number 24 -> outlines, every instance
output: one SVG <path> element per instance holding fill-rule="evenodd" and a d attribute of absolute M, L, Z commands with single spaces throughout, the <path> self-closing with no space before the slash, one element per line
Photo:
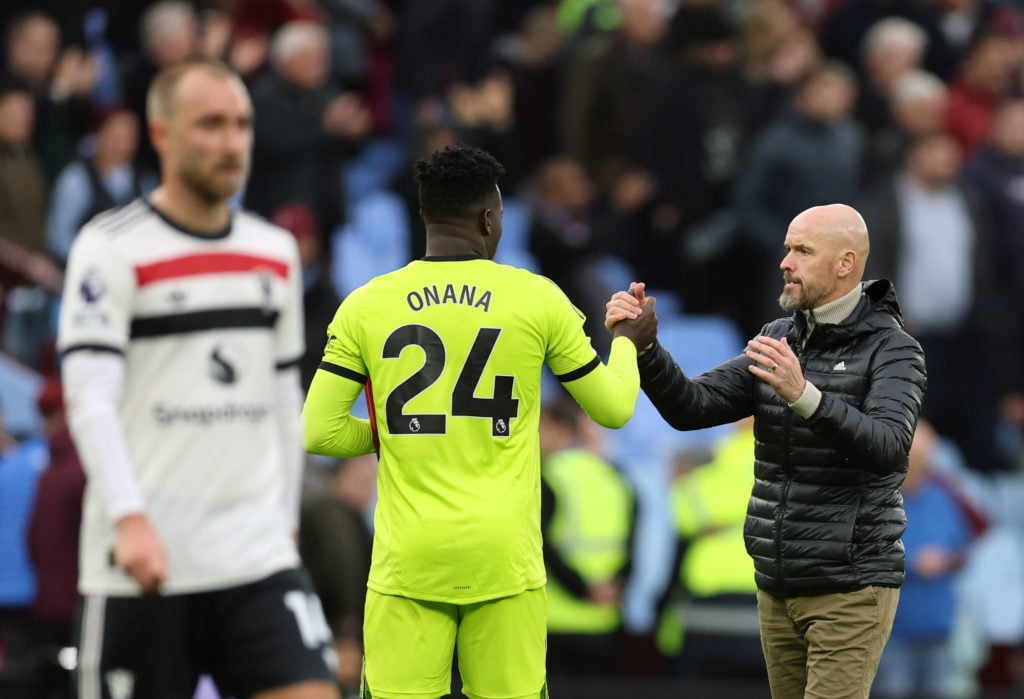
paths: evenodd
<path fill-rule="evenodd" d="M 423 366 L 392 390 L 386 398 L 385 409 L 388 428 L 391 434 L 445 434 L 447 418 L 444 414 L 416 414 L 403 412 L 406 403 L 430 387 L 442 375 L 446 361 L 446 351 L 442 339 L 433 329 L 422 325 L 411 324 L 399 327 L 389 335 L 384 345 L 382 356 L 386 359 L 398 358 L 406 347 L 414 345 L 423 349 L 425 357 Z M 518 399 L 512 397 L 515 376 L 499 375 L 494 377 L 493 396 L 489 398 L 475 398 L 474 393 L 501 332 L 501 328 L 480 328 L 456 382 L 451 398 L 451 416 L 491 418 L 493 437 L 507 437 L 510 433 L 510 419 L 518 416 Z"/>

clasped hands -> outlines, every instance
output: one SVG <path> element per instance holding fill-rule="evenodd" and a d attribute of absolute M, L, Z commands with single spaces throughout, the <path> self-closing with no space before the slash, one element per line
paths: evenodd
<path fill-rule="evenodd" d="M 750 372 L 770 385 L 788 404 L 800 399 L 806 384 L 799 361 L 786 338 L 777 339 L 759 335 L 748 343 L 745 353 L 753 362 L 748 368 Z M 606 305 L 605 327 L 615 335 L 628 335 L 641 351 L 655 341 L 657 333 L 656 298 L 645 294 L 645 284 L 641 282 L 631 282 L 629 291 L 616 291 Z"/>

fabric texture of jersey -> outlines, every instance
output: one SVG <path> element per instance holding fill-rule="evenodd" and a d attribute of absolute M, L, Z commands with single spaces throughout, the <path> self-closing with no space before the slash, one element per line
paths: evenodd
<path fill-rule="evenodd" d="M 379 500 L 375 515 L 375 545 L 368 587 L 380 593 L 462 604 L 512 595 L 545 585 L 539 521 L 540 498 L 538 429 L 542 365 L 546 365 L 565 382 L 584 375 L 600 363 L 582 327 L 583 318 L 560 289 L 544 277 L 485 259 L 450 261 L 417 261 L 373 280 L 347 297 L 330 325 L 322 368 L 359 380 L 369 376 L 380 441 Z"/>
<path fill-rule="evenodd" d="M 118 353 L 124 356 L 125 372 L 119 415 L 134 474 L 145 501 L 145 510 L 168 551 L 169 575 L 164 592 L 193 592 L 251 581 L 298 563 L 282 498 L 285 481 L 283 447 L 275 422 L 274 387 L 275 371 L 295 364 L 303 350 L 300 266 L 293 237 L 257 217 L 239 211 L 223 235 L 208 237 L 193 234 L 169 221 L 146 201 L 137 200 L 121 209 L 97 217 L 83 228 L 71 251 L 60 320 L 59 349 L 64 355 L 81 350 Z M 108 564 L 115 537 L 112 518 L 94 486 L 87 487 L 83 522 L 80 589 L 85 594 L 136 594 L 138 587 L 123 571 Z M 85 464 L 88 473 L 102 472 L 102 464 Z"/>

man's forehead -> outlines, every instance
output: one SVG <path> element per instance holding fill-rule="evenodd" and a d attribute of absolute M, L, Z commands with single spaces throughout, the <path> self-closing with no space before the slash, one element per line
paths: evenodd
<path fill-rule="evenodd" d="M 252 112 L 251 102 L 247 92 L 240 80 L 232 75 L 227 75 L 208 70 L 198 68 L 183 75 L 177 85 L 174 96 L 177 108 L 194 111 L 207 109 L 216 110 L 227 108 L 240 109 L 246 112 Z"/>

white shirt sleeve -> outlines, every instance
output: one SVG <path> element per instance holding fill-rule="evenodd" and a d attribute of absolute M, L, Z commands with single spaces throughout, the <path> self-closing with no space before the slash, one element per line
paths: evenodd
<path fill-rule="evenodd" d="M 293 531 L 298 531 L 302 480 L 304 469 L 304 459 L 301 412 L 303 399 L 298 368 L 290 367 L 276 372 L 274 385 L 276 414 L 282 449 L 282 465 L 284 469 L 283 507 Z"/>
<path fill-rule="evenodd" d="M 129 514 L 142 513 L 145 509 L 145 503 L 132 467 L 124 434 L 118 413 L 118 406 L 124 379 L 124 360 L 122 355 L 106 351 L 85 350 L 72 352 L 62 361 L 62 379 L 69 426 L 90 485 L 98 495 L 112 523 Z"/>
<path fill-rule="evenodd" d="M 136 280 L 134 271 L 104 231 L 86 226 L 72 244 L 61 304 L 58 334 L 58 348 L 61 353 L 82 349 L 89 349 L 122 352 L 126 346 L 129 337 Z"/>
<path fill-rule="evenodd" d="M 62 374 L 69 426 L 90 482 L 112 522 L 126 515 L 144 511 L 145 504 L 131 462 L 118 410 L 125 374 L 124 352 L 128 341 L 136 282 L 133 269 L 116 248 L 106 232 L 87 225 L 75 239 L 71 248 L 61 305 L 57 347 L 63 355 Z"/>

